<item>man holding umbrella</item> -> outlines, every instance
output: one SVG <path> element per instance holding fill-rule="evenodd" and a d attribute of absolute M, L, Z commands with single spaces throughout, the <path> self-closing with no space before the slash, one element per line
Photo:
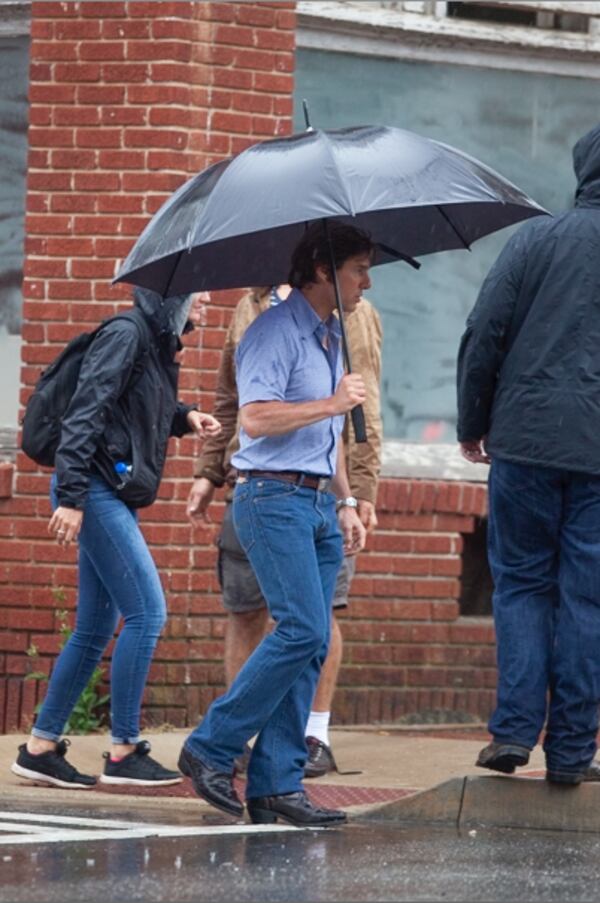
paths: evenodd
<path fill-rule="evenodd" d="M 244 810 L 232 783 L 234 759 L 242 754 L 247 740 L 257 735 L 248 767 L 247 806 L 253 823 L 268 823 L 282 819 L 296 825 L 332 825 L 345 821 L 344 812 L 315 808 L 301 787 L 307 751 L 303 731 L 329 641 L 332 596 L 343 553 L 359 552 L 367 534 L 356 512 L 356 501 L 351 497 L 340 439 L 345 414 L 365 400 L 364 382 L 359 374 L 342 375 L 339 323 L 334 316 L 336 280 L 344 310 L 351 313 L 368 287 L 373 245 L 364 232 L 330 221 L 327 232 L 321 224 L 309 228 L 293 253 L 289 281 L 294 289 L 287 300 L 265 312 L 249 327 L 239 346 L 236 359 L 241 426 L 240 448 L 232 460 L 239 473 L 234 498 L 234 520 L 239 539 L 253 566 L 275 625 L 245 664 L 227 692 L 210 707 L 202 722 L 187 739 L 178 762 L 183 772 L 191 777 L 198 794 L 221 810 L 238 817 Z M 328 263 L 333 255 L 335 273 Z"/>

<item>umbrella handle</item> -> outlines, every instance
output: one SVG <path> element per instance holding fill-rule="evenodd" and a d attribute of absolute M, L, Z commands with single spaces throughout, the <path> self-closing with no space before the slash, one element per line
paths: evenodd
<path fill-rule="evenodd" d="M 351 410 L 351 416 L 355 437 L 355 441 L 358 443 L 362 443 L 367 442 L 366 425 L 363 407 L 362 405 L 358 405 Z"/>
<path fill-rule="evenodd" d="M 328 242 L 330 262 L 330 269 L 334 288 L 337 311 L 338 311 L 341 336 L 342 352 L 348 374 L 352 373 L 352 368 L 350 352 L 348 345 L 347 334 L 344 319 L 344 315 L 336 269 L 335 260 L 327 219 L 323 219 L 323 229 Z M 364 443 L 367 441 L 366 426 L 362 405 L 358 405 L 351 410 L 351 416 L 355 437 L 356 443 Z"/>

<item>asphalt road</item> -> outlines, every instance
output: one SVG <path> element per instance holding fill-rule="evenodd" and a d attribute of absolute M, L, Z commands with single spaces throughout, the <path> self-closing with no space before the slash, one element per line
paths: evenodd
<path fill-rule="evenodd" d="M 416 827 L 355 822 L 340 829 L 303 831 L 287 828 L 275 831 L 233 822 L 225 826 L 210 818 L 198 823 L 188 812 L 136 813 L 112 815 L 94 808 L 38 807 L 34 810 L 10 808 L 0 812 L 0 902 L 5 903 L 109 903 L 126 901 L 197 901 L 201 903 L 238 903 L 366 901 L 578 901 L 597 900 L 600 871 L 600 835 L 482 829 L 462 831 L 428 826 Z"/>

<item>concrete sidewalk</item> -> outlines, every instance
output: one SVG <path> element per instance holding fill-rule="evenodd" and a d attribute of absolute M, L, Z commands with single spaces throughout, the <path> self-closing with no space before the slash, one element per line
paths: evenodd
<path fill-rule="evenodd" d="M 533 751 L 528 767 L 519 771 L 517 777 L 498 776 L 474 766 L 478 752 L 489 739 L 484 725 L 423 725 L 336 728 L 331 731 L 332 745 L 340 771 L 317 779 L 306 780 L 305 786 L 315 804 L 345 809 L 352 818 L 424 824 L 433 823 L 469 828 L 480 825 L 600 833 L 600 784 L 587 784 L 576 787 L 559 787 L 546 783 L 543 753 L 539 746 Z M 160 788 L 112 787 L 100 784 L 91 791 L 69 790 L 36 786 L 13 775 L 10 769 L 19 744 L 27 739 L 21 735 L 0 735 L 0 808 L 20 807 L 82 806 L 103 813 L 130 814 L 140 819 L 144 813 L 169 821 L 185 818 L 217 824 L 232 821 L 197 797 L 188 778 L 177 786 Z M 103 765 L 102 753 L 108 748 L 108 734 L 99 734 L 83 737 L 73 737 L 68 759 L 82 772 L 100 775 Z M 145 733 L 152 746 L 152 754 L 167 767 L 176 768 L 179 753 L 188 731 Z M 238 781 L 238 791 L 243 799 L 243 781 Z"/>
<path fill-rule="evenodd" d="M 321 797 L 326 787 L 330 796 L 362 795 L 368 803 L 397 798 L 408 793 L 431 787 L 448 779 L 481 772 L 473 766 L 476 756 L 487 737 L 484 726 L 437 726 L 433 727 L 358 727 L 332 729 L 331 734 L 332 747 L 341 773 L 333 773 L 320 778 L 306 781 L 306 788 Z M 26 794 L 59 794 L 60 799 L 90 797 L 86 791 L 73 791 L 36 787 L 12 774 L 9 767 L 15 758 L 18 745 L 26 741 L 26 735 L 2 735 L 0 739 L 0 796 L 13 798 Z M 99 775 L 103 767 L 102 753 L 110 747 L 107 733 L 72 737 L 68 758 L 81 772 Z M 148 732 L 143 735 L 152 744 L 152 755 L 167 767 L 176 768 L 180 749 L 189 732 L 185 729 L 165 732 Z M 139 802 L 150 792 L 143 788 L 109 788 L 99 785 L 100 789 L 93 792 L 104 797 Z M 184 796 L 182 787 L 151 789 L 152 797 L 171 794 L 199 805 L 204 805 L 194 795 L 186 779 Z"/>
<path fill-rule="evenodd" d="M 338 806 L 357 813 L 375 804 L 395 801 L 453 779 L 482 773 L 474 765 L 478 750 L 488 741 L 484 726 L 434 726 L 337 728 L 331 731 L 332 748 L 341 772 L 306 781 L 306 787 L 315 802 L 322 805 Z M 24 735 L 0 735 L 0 798 L 7 802 L 39 799 L 78 802 L 89 805 L 109 803 L 120 808 L 155 806 L 161 799 L 179 805 L 198 807 L 203 813 L 216 811 L 196 797 L 188 779 L 178 786 L 161 788 L 113 788 L 102 785 L 90 792 L 36 786 L 13 775 L 10 770 L 18 745 L 27 739 Z M 68 758 L 81 772 L 99 775 L 103 767 L 102 753 L 109 747 L 107 734 L 96 734 L 84 737 L 72 736 Z M 176 768 L 179 751 L 189 731 L 174 730 L 167 732 L 149 732 L 143 736 L 151 742 L 153 756 L 167 767 Z M 531 768 L 543 769 L 543 757 L 537 748 L 531 759 Z"/>

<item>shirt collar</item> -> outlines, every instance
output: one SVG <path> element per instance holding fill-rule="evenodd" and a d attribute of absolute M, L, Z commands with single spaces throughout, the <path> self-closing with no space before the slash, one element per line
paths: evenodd
<path fill-rule="evenodd" d="M 308 337 L 316 332 L 322 322 L 308 301 L 299 289 L 294 288 L 284 303 L 289 303 L 292 314 L 302 336 Z M 332 313 L 329 318 L 325 321 L 325 325 L 338 339 L 341 335 L 341 331 L 339 321 Z"/>

